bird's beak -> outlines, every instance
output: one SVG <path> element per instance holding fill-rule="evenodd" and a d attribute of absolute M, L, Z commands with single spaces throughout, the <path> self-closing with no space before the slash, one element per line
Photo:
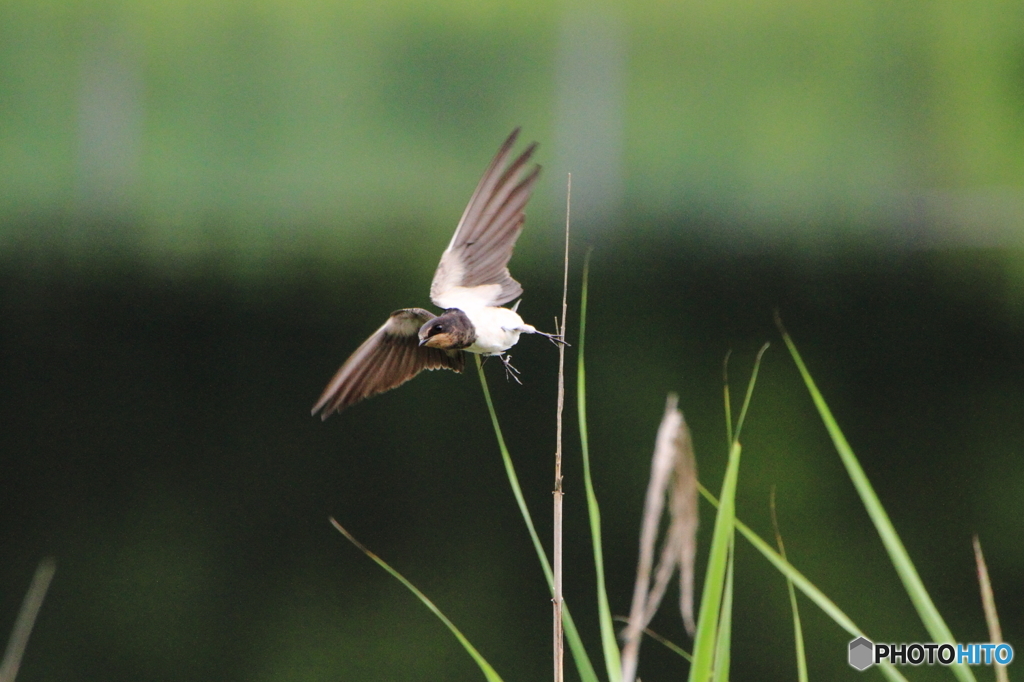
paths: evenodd
<path fill-rule="evenodd" d="M 421 347 L 425 345 L 429 339 L 429 337 L 425 338 L 421 338 L 419 341 L 418 346 Z"/>

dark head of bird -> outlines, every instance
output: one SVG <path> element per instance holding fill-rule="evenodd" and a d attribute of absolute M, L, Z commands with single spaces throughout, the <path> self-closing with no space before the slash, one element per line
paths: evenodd
<path fill-rule="evenodd" d="M 419 345 L 445 350 L 459 350 L 469 347 L 475 340 L 475 328 L 464 312 L 454 308 L 445 311 L 442 315 L 434 318 L 422 325 L 419 331 Z"/>

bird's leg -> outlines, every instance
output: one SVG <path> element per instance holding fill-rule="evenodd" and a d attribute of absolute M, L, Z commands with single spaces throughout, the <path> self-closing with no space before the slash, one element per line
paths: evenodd
<path fill-rule="evenodd" d="M 532 333 L 535 333 L 545 337 L 551 341 L 554 345 L 559 346 L 561 345 L 568 346 L 572 345 L 566 341 L 562 335 L 558 334 L 552 334 L 536 330 Z"/>
<path fill-rule="evenodd" d="M 506 375 L 506 380 L 510 379 L 515 380 L 518 384 L 522 385 L 522 383 L 518 376 L 521 373 L 511 364 L 509 355 L 503 353 L 499 355 L 504 367 Z"/>
<path fill-rule="evenodd" d="M 540 331 L 531 325 L 527 324 L 513 329 L 502 327 L 507 331 L 514 331 L 520 333 L 538 334 L 545 337 L 557 346 L 561 345 L 570 346 L 562 334 L 553 334 Z M 556 328 L 559 326 L 556 319 L 555 323 Z"/>

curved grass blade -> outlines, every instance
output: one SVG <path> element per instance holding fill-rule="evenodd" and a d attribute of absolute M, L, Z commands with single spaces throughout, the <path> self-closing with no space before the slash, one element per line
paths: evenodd
<path fill-rule="evenodd" d="M 761 348 L 758 353 L 755 360 L 744 399 L 732 439 L 734 441 L 739 439 L 752 397 L 762 359 L 770 344 L 767 341 Z"/>
<path fill-rule="evenodd" d="M 723 360 L 723 392 L 727 439 L 726 448 L 730 447 L 734 439 L 731 408 L 731 398 L 728 371 L 729 361 L 732 353 L 731 349 L 728 349 Z"/>
<path fill-rule="evenodd" d="M 53 559 L 48 558 L 41 561 L 37 567 L 20 609 L 0 666 L 0 682 L 13 682 L 19 670 L 21 661 L 37 616 L 56 570 L 56 565 Z"/>
<path fill-rule="evenodd" d="M 722 504 L 718 505 L 701 604 L 701 608 L 694 645 L 694 658 L 689 677 L 691 682 L 709 680 L 714 672 L 714 679 L 726 679 L 728 674 L 731 626 L 732 584 L 732 550 L 734 546 L 735 496 L 742 448 L 739 439 L 756 383 L 760 364 L 767 347 L 766 342 L 756 357 L 735 430 L 729 430 L 731 438 L 728 463 L 722 487 Z M 727 404 L 726 412 L 729 416 L 731 409 Z M 727 389 L 725 397 L 729 401 Z"/>
<path fill-rule="evenodd" d="M 342 526 L 332 517 L 329 522 L 347 539 L 368 557 L 379 565 L 411 591 L 455 636 L 463 647 L 477 664 L 489 682 L 502 682 L 502 678 L 498 674 L 460 631 L 439 609 L 430 599 L 395 569 L 369 550 L 357 540 Z"/>
<path fill-rule="evenodd" d="M 899 577 L 933 642 L 955 644 L 956 640 L 936 608 L 921 579 L 907 551 L 865 473 L 812 378 L 794 343 L 776 315 L 776 323 L 811 396 L 837 451 L 862 502 L 877 531 Z M 953 663 L 949 668 L 961 682 L 975 682 L 975 677 L 968 666 L 960 663 Z"/>
<path fill-rule="evenodd" d="M 731 659 L 731 636 L 733 593 L 735 533 L 731 531 L 730 536 L 729 553 L 719 628 L 717 635 L 713 681 L 718 682 L 728 682 Z"/>
<path fill-rule="evenodd" d="M 836 623 L 854 637 L 863 636 L 870 639 L 840 608 L 797 569 L 774 550 L 750 528 L 737 518 L 734 522 L 736 530 L 789 580 Z M 895 682 L 906 682 L 906 678 L 893 667 L 889 662 L 878 665 L 887 678 Z M 719 501 L 703 485 L 699 485 L 700 493 L 716 508 L 720 506 Z"/>
<path fill-rule="evenodd" d="M 693 661 L 688 679 L 692 682 L 702 682 L 710 679 L 715 660 L 718 625 L 721 619 L 722 599 L 725 588 L 730 541 L 735 519 L 735 498 L 741 451 L 741 447 L 738 441 L 733 442 L 722 487 L 721 500 L 716 516 L 702 596 L 693 652 Z"/>
<path fill-rule="evenodd" d="M 504 439 L 479 356 L 474 354 L 476 361 L 478 374 L 508 479 L 547 582 L 549 589 L 553 591 L 554 584 L 552 567 L 537 533 L 528 508 L 509 452 Z M 563 617 L 564 633 L 582 682 L 597 682 L 597 676 L 571 615 L 568 604 L 563 604 Z"/>
<path fill-rule="evenodd" d="M 600 632 L 603 652 L 608 678 L 612 682 L 618 682 L 621 678 L 621 661 L 605 584 L 601 530 L 600 511 L 591 475 L 586 409 L 586 379 L 584 358 L 590 252 L 584 260 L 580 313 L 580 327 L 578 344 L 577 393 L 577 404 L 583 464 L 583 474 L 591 532 L 596 576 Z"/>
<path fill-rule="evenodd" d="M 794 627 L 794 635 L 798 675 L 798 682 L 808 682 L 808 675 L 803 633 L 795 588 L 791 579 L 787 578 L 787 587 Z M 776 512 L 775 498 L 776 488 L 772 486 L 770 496 L 770 514 L 779 554 L 785 560 L 786 554 Z"/>
<path fill-rule="evenodd" d="M 543 547 L 529 511 L 509 452 L 507 448 L 493 403 L 480 358 L 479 354 L 473 354 L 475 361 L 485 400 L 495 433 L 505 469 L 512 491 L 537 554 L 541 561 L 543 570 L 549 585 L 553 585 L 553 575 L 549 560 Z"/>

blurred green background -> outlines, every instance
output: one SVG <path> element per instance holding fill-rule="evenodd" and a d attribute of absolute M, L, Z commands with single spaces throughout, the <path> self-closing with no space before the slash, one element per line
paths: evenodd
<path fill-rule="evenodd" d="M 320 424 L 307 411 L 336 367 L 394 308 L 425 305 L 433 268 L 482 170 L 511 128 L 522 125 L 544 168 L 511 269 L 527 290 L 520 312 L 543 329 L 559 311 L 566 172 L 573 172 L 572 302 L 578 302 L 581 254 L 594 247 L 587 350 L 592 446 L 614 612 L 627 613 L 649 457 L 666 392 L 677 391 L 694 434 L 702 480 L 717 490 L 726 458 L 720 367 L 728 350 L 735 396 L 761 343 L 772 340 L 745 433 L 739 516 L 767 537 L 769 489 L 774 486 L 790 559 L 879 641 L 927 641 L 770 321 L 778 308 L 959 640 L 986 640 L 969 541 L 976 531 L 986 551 L 1007 640 L 1022 650 L 1024 588 L 1024 6 L 1017 2 L 498 3 L 494 2 L 79 2 L 7 0 L 0 5 L 0 388 L 0 633 L 9 629 L 37 560 L 53 555 L 59 565 L 19 680 L 480 680 L 473 663 L 425 609 L 327 525 L 331 514 L 429 594 L 508 680 L 543 679 L 549 674 L 549 597 L 513 504 L 474 374 L 433 373 Z M 549 537 L 556 354 L 548 342 L 528 337 L 514 351 L 525 385 L 506 384 L 495 361 L 484 367 L 543 538 Z M 791 680 L 796 676 L 784 582 L 754 551 L 738 542 L 734 677 Z M 591 561 L 575 427 L 567 433 L 567 597 L 598 661 Z M 804 601 L 812 677 L 845 679 L 847 636 Z M 640 653 L 643 679 L 680 679 L 686 665 L 651 641 Z M 689 647 L 670 599 L 655 628 Z M 701 541 L 706 549 L 712 516 L 705 505 Z"/>

